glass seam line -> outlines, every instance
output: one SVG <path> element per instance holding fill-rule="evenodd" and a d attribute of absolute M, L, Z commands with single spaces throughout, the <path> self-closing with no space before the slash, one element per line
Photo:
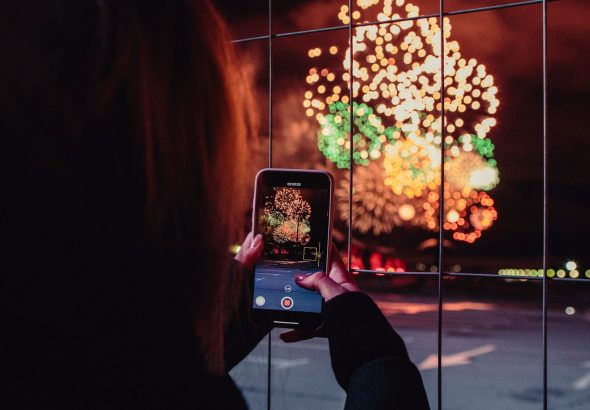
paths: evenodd
<path fill-rule="evenodd" d="M 353 111 L 354 101 L 353 88 L 354 84 L 353 59 L 354 52 L 353 47 L 353 35 L 352 12 L 353 2 L 352 0 L 348 0 L 349 14 L 350 14 L 348 28 L 349 54 L 348 56 L 349 60 L 349 140 L 350 144 L 349 151 L 349 184 L 348 207 L 347 253 L 347 267 L 349 271 L 351 270 L 352 252 L 352 212 L 353 182 L 354 164 L 353 156 L 354 150 L 354 141 L 353 137 L 354 133 L 354 109 Z"/>
<path fill-rule="evenodd" d="M 268 80 L 268 167 L 272 169 L 273 163 L 272 159 L 273 113 L 272 109 L 273 105 L 272 93 L 273 89 L 272 74 L 273 74 L 272 55 L 272 41 L 273 37 L 272 28 L 272 0 L 268 0 Z M 268 332 L 267 365 L 267 410 L 271 410 L 272 386 L 272 368 L 271 364 L 272 360 L 272 330 Z"/>
<path fill-rule="evenodd" d="M 547 334 L 548 330 L 547 325 L 547 297 L 548 285 L 547 276 L 548 254 L 548 202 L 549 198 L 548 193 L 549 189 L 548 180 L 548 114 L 547 79 L 548 81 L 547 72 L 548 66 L 547 45 L 548 35 L 547 16 L 548 8 L 547 0 L 543 0 L 542 5 L 542 30 L 543 78 L 542 82 L 543 90 L 543 171 L 543 275 L 542 286 L 543 290 L 542 295 L 542 337 L 543 359 L 543 410 L 547 410 L 548 406 L 548 369 Z"/>
<path fill-rule="evenodd" d="M 444 0 L 439 0 L 439 4 L 440 48 L 440 102 L 441 106 L 440 110 L 441 132 L 440 156 L 441 160 L 440 177 L 439 209 L 438 262 L 438 291 L 437 300 L 438 304 L 437 319 L 437 406 L 438 410 L 442 410 L 442 359 L 443 303 L 443 277 L 444 255 L 443 243 L 444 239 L 443 218 L 444 220 L 444 195 L 445 191 L 444 186 L 444 151 L 446 134 L 445 119 L 445 96 L 446 98 L 444 79 L 445 81 L 445 53 L 444 18 Z"/>

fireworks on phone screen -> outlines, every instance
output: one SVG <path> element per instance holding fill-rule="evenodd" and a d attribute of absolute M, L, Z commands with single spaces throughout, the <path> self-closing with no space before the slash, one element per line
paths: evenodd
<path fill-rule="evenodd" d="M 265 246 L 263 255 L 256 267 L 255 284 L 255 298 L 254 307 L 265 309 L 302 311 L 307 312 L 319 312 L 321 308 L 321 298 L 319 294 L 302 289 L 293 280 L 296 274 L 308 274 L 325 270 L 329 197 L 326 190 L 307 188 L 275 187 L 265 187 L 260 194 L 257 219 L 257 231 L 263 235 Z"/>

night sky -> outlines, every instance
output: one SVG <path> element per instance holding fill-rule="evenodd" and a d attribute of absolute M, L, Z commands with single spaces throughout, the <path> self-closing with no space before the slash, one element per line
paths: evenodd
<path fill-rule="evenodd" d="M 496 116 L 498 124 L 489 135 L 496 147 L 495 155 L 500 173 L 500 184 L 489 193 L 495 199 L 499 217 L 492 227 L 473 245 L 456 244 L 453 252 L 476 267 L 474 260 L 493 260 L 482 265 L 500 267 L 540 267 L 542 250 L 543 181 L 542 154 L 542 45 L 541 4 L 466 15 L 451 16 L 452 38 L 460 43 L 462 54 L 468 58 L 473 57 L 487 66 L 499 89 L 500 107 Z M 590 269 L 590 259 L 586 250 L 590 221 L 590 196 L 585 193 L 590 187 L 588 167 L 590 140 L 587 122 L 590 118 L 590 83 L 588 71 L 590 60 L 590 4 L 584 0 L 558 0 L 549 5 L 549 75 L 550 195 L 549 199 L 550 227 L 549 233 L 550 267 L 561 267 L 565 259 L 577 259 L 582 270 Z M 305 77 L 310 64 L 307 53 L 310 48 L 345 43 L 347 39 L 347 30 L 273 39 L 273 166 L 311 168 L 325 167 L 335 171 L 317 148 L 317 124 L 306 117 L 301 102 L 306 88 Z M 278 33 L 338 25 L 337 13 L 343 1 L 274 1 L 273 32 Z M 259 119 L 258 136 L 263 142 L 268 136 L 268 43 L 264 40 L 238 44 L 237 49 L 241 64 L 250 81 Z M 267 34 L 268 10 L 266 1 L 233 2 L 217 1 L 230 25 L 234 39 Z M 360 242 L 374 248 L 386 248 L 411 258 L 419 242 L 436 234 L 411 230 L 394 230 L 393 234 L 377 237 L 356 235 Z M 500 0 L 447 0 L 449 10 L 505 3 Z M 438 0 L 414 0 L 423 14 L 437 12 Z M 264 142 L 259 146 L 261 167 L 266 165 L 267 150 Z"/>

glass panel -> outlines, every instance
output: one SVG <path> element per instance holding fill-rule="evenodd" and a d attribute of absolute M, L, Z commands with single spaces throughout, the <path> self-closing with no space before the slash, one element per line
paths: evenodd
<path fill-rule="evenodd" d="M 355 28 L 354 118 L 353 241 L 362 268 L 372 270 L 395 271 L 438 271 L 438 206 L 440 187 L 440 122 L 440 65 L 435 62 L 438 51 L 435 40 L 439 34 L 437 18 Z M 347 217 L 348 210 L 344 208 L 339 217 Z M 348 187 L 343 187 L 343 193 L 348 194 Z M 348 177 L 345 172 L 343 179 L 348 183 Z"/>
<path fill-rule="evenodd" d="M 590 217 L 587 212 L 590 202 L 584 194 L 590 187 L 588 178 L 587 163 L 590 141 L 583 137 L 587 132 L 587 107 L 586 99 L 590 92 L 586 68 L 590 60 L 590 28 L 585 24 L 589 11 L 587 3 L 578 1 L 549 3 L 549 14 L 548 60 L 549 68 L 549 179 L 550 183 L 549 220 L 549 276 L 566 279 L 551 280 L 548 286 L 548 397 L 550 409 L 585 408 L 590 398 L 590 333 L 590 259 L 587 236 L 590 229 Z"/>
<path fill-rule="evenodd" d="M 287 329 L 274 329 L 272 343 L 272 396 L 271 400 L 272 408 L 288 410 L 292 409 L 321 410 L 340 409 L 344 408 L 345 393 L 337 383 L 331 368 L 328 343 L 327 339 L 319 338 L 288 344 L 281 341 L 278 336 Z"/>
<path fill-rule="evenodd" d="M 242 393 L 250 409 L 266 409 L 268 388 L 267 384 L 268 348 L 268 337 L 265 337 L 247 357 L 230 371 L 230 375 Z"/>
<path fill-rule="evenodd" d="M 346 54 L 349 33 L 343 31 L 276 39 L 273 43 L 275 52 L 273 60 L 273 120 L 273 150 L 276 166 L 322 168 L 330 170 L 336 177 L 336 217 L 334 239 L 341 250 L 347 249 L 347 167 L 349 159 L 349 124 L 348 120 L 349 100 Z M 360 285 L 371 292 L 390 320 L 399 322 L 398 330 L 406 339 L 411 355 L 419 364 L 436 351 L 436 280 L 429 284 L 423 277 L 402 277 L 394 279 L 372 275 L 357 275 Z M 273 401 L 279 408 L 290 405 L 288 398 L 293 396 L 297 378 L 305 379 L 311 377 L 311 383 L 322 385 L 323 403 L 316 395 L 309 398 L 325 406 L 342 407 L 342 401 L 337 400 L 343 392 L 334 382 L 330 371 L 321 378 L 315 376 L 321 370 L 303 366 L 294 367 L 288 376 L 281 375 L 283 370 L 273 366 L 273 397 Z M 326 351 L 321 359 L 317 354 L 305 351 L 305 344 L 300 348 L 293 346 L 275 347 L 282 342 L 277 342 L 273 347 L 273 359 L 290 360 L 309 358 L 318 362 L 322 369 L 329 369 L 329 358 Z M 355 268 L 369 268 L 370 256 L 357 251 L 365 246 L 363 237 L 360 241 L 354 237 L 352 245 L 351 265 Z M 424 377 L 431 400 L 436 400 L 436 373 L 429 364 L 425 367 Z M 425 327 L 420 329 L 410 324 L 415 315 Z M 277 391 L 276 380 L 281 377 L 289 382 L 280 383 Z M 396 297 L 396 292 L 407 293 Z"/>
<path fill-rule="evenodd" d="M 439 0 L 353 0 L 353 23 L 366 23 L 401 19 L 417 17 L 429 15 L 435 15 L 439 13 Z"/>
<path fill-rule="evenodd" d="M 276 38 L 273 43 L 273 166 L 283 168 L 324 169 L 333 171 L 318 145 L 318 131 L 322 116 L 327 114 L 329 108 L 326 99 L 341 89 L 345 92 L 342 76 L 345 71 L 339 55 L 346 52 L 348 35 L 346 30 L 325 33 Z M 295 409 L 303 407 L 307 409 L 342 409 L 344 402 L 344 392 L 337 384 L 332 373 L 327 342 L 324 338 L 290 344 L 285 344 L 277 336 L 286 330 L 277 329 L 273 334 L 272 357 L 272 408 Z M 341 221 L 335 228 L 332 237 L 341 249 L 347 249 L 346 225 Z"/>
<path fill-rule="evenodd" d="M 500 6 L 509 4 L 524 3 L 528 2 L 530 0 L 445 0 L 445 12 L 465 10 L 475 9 L 483 7 L 489 7 Z"/>
<path fill-rule="evenodd" d="M 359 284 L 375 301 L 396 331 L 400 334 L 404 341 L 411 359 L 419 368 L 426 390 L 431 408 L 436 408 L 437 398 L 437 344 L 438 316 L 437 279 L 414 275 L 412 276 L 381 277 L 374 275 L 359 275 L 357 279 Z"/>
<path fill-rule="evenodd" d="M 245 2 L 230 0 L 212 0 L 218 8 L 222 16 L 226 21 L 230 30 L 232 39 L 236 40 L 241 39 L 259 36 L 265 36 L 269 34 L 268 25 L 268 0 L 250 0 Z"/>
<path fill-rule="evenodd" d="M 325 168 L 331 171 L 331 162 L 327 160 L 318 146 L 320 139 L 318 135 L 323 118 L 330 113 L 330 104 L 338 104 L 341 98 L 347 91 L 345 78 L 347 74 L 343 62 L 349 40 L 347 30 L 274 39 L 273 44 L 273 161 L 274 166 L 288 168 Z"/>
<path fill-rule="evenodd" d="M 496 409 L 538 409 L 542 406 L 543 378 L 541 281 L 506 280 L 498 277 L 480 280 L 469 278 L 455 278 L 444 282 L 445 298 L 443 320 L 443 377 L 443 408 Z"/>
<path fill-rule="evenodd" d="M 238 65 L 243 77 L 243 83 L 238 88 L 244 92 L 250 115 L 249 121 L 250 133 L 249 148 L 251 163 L 249 173 L 255 172 L 259 169 L 268 166 L 269 138 L 269 122 L 268 99 L 269 89 L 268 42 L 264 40 L 244 43 L 234 43 Z M 254 175 L 248 175 L 249 180 L 253 181 Z"/>
<path fill-rule="evenodd" d="M 302 2 L 273 0 L 273 33 L 277 34 L 310 30 L 321 28 L 342 26 L 344 24 L 342 20 L 345 17 L 348 6 L 348 0 L 336 0 L 308 1 Z"/>
<path fill-rule="evenodd" d="M 322 133 L 322 125 L 334 110 L 346 110 L 346 101 L 348 100 L 347 71 L 344 64 L 344 57 L 347 51 L 348 37 L 347 30 L 274 39 L 273 44 L 273 166 L 285 168 L 323 169 L 332 173 L 335 178 L 335 186 L 340 187 L 344 177 L 333 162 L 327 159 L 327 155 L 341 162 L 347 162 L 348 153 L 344 148 L 337 150 L 331 145 L 327 144 Z M 347 226 L 346 221 L 336 217 L 334 223 L 333 240 L 341 251 L 347 250 Z M 342 144 L 337 147 L 345 147 L 346 134 L 344 132 Z"/>
<path fill-rule="evenodd" d="M 436 361 L 437 337 L 437 316 L 436 281 L 417 278 L 406 280 L 363 275 L 358 277 L 359 284 L 376 302 L 391 323 L 403 338 L 412 359 L 420 368 L 431 406 L 436 403 L 437 391 L 437 365 Z M 346 395 L 337 384 L 331 369 L 327 340 L 318 338 L 294 344 L 285 344 L 276 337 L 285 330 L 278 329 L 273 332 L 272 369 L 272 408 L 297 409 L 303 406 L 307 409 L 342 409 Z"/>
<path fill-rule="evenodd" d="M 289 2 L 273 1 L 273 32 L 278 34 L 282 33 L 348 25 L 350 21 L 349 1 L 345 0 L 323 0 L 325 1 Z M 354 24 L 360 24 L 370 22 L 374 22 L 434 14 L 438 13 L 439 0 L 420 0 L 416 1 L 398 0 L 381 1 L 377 0 L 352 0 L 353 11 L 352 15 Z"/>
<path fill-rule="evenodd" d="M 549 407 L 556 409 L 582 408 L 587 405 L 590 397 L 590 347 L 587 343 L 590 339 L 590 282 L 563 282 L 551 281 L 548 288 L 548 388 L 548 395 Z"/>
<path fill-rule="evenodd" d="M 449 55 L 449 73 L 453 72 L 452 79 L 446 76 L 448 102 L 447 107 L 447 158 L 445 164 L 446 197 L 444 226 L 446 238 L 451 245 L 446 257 L 445 269 L 451 271 L 538 275 L 542 264 L 542 175 L 542 85 L 541 6 L 532 6 L 449 17 L 447 45 L 451 48 Z"/>
<path fill-rule="evenodd" d="M 590 229 L 590 201 L 585 194 L 590 187 L 587 159 L 590 151 L 590 140 L 584 137 L 587 133 L 587 97 L 590 92 L 590 85 L 586 68 L 590 62 L 590 29 L 582 23 L 589 14 L 587 3 L 577 2 L 558 2 L 551 5 L 549 12 L 551 17 L 549 32 L 548 56 L 549 70 L 549 139 L 550 143 L 549 166 L 550 200 L 549 204 L 550 224 L 550 268 L 554 268 L 555 276 L 580 277 L 590 279 L 590 254 L 588 250 L 588 233 Z M 568 269 L 568 260 L 575 263 L 574 269 Z M 569 268 L 574 267 L 570 262 Z"/>
<path fill-rule="evenodd" d="M 238 64 L 242 72 L 242 84 L 236 89 L 246 92 L 247 103 L 251 114 L 250 124 L 251 132 L 249 143 L 250 167 L 244 171 L 244 181 L 249 189 L 249 199 L 253 196 L 255 171 L 268 165 L 268 41 L 254 41 L 256 42 L 238 43 L 234 44 Z M 267 393 L 267 358 L 268 338 L 264 338 L 250 354 L 229 373 L 242 392 L 250 408 L 255 409 L 261 409 L 266 407 Z M 252 212 L 250 200 L 250 206 L 244 219 L 244 236 L 251 231 Z"/>

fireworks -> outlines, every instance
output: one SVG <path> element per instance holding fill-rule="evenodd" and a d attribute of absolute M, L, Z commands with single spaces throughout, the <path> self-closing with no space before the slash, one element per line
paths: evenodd
<path fill-rule="evenodd" d="M 352 208 L 353 212 L 352 219 L 353 227 L 363 233 L 371 232 L 376 235 L 392 232 L 393 228 L 406 222 L 417 225 L 421 222 L 419 218 L 415 218 L 416 212 L 413 205 L 409 204 L 407 199 L 394 193 L 384 182 L 382 168 L 376 163 L 372 163 L 365 167 L 360 167 L 356 169 L 353 181 Z M 344 177 L 335 191 L 338 213 L 343 220 L 348 220 L 349 204 L 349 179 Z"/>
<path fill-rule="evenodd" d="M 353 228 L 362 233 L 371 232 L 376 235 L 392 232 L 396 226 L 408 225 L 413 226 L 419 225 L 434 231 L 438 229 L 439 213 L 439 197 L 437 192 L 431 192 L 425 197 L 417 197 L 410 199 L 403 195 L 396 195 L 384 181 L 383 168 L 375 161 L 366 167 L 356 167 L 353 183 L 352 208 L 353 212 L 352 219 Z M 443 229 L 454 231 L 453 239 L 472 243 L 480 237 L 482 231 L 490 227 L 497 218 L 497 212 L 493 206 L 494 202 L 485 192 L 477 193 L 471 190 L 455 191 L 448 182 L 445 186 L 445 208 Z M 349 181 L 346 175 L 335 191 L 338 212 L 342 220 L 348 220 Z"/>
<path fill-rule="evenodd" d="M 449 184 L 445 183 L 445 203 L 443 229 L 453 231 L 453 239 L 472 243 L 476 240 L 481 237 L 481 232 L 489 228 L 497 218 L 497 212 L 493 206 L 494 200 L 484 192 L 476 192 L 472 190 L 465 189 L 461 192 L 452 190 Z M 439 229 L 438 223 L 439 219 L 438 208 L 439 210 L 439 197 L 437 193 L 431 192 L 427 200 L 422 203 L 422 207 L 424 211 L 425 222 L 428 229 L 433 230 Z"/>
<path fill-rule="evenodd" d="M 309 223 L 306 221 L 299 223 L 293 220 L 286 220 L 275 228 L 273 232 L 273 238 L 276 243 L 294 242 L 303 245 L 307 244 L 310 239 L 309 233 L 310 229 Z"/>
<path fill-rule="evenodd" d="M 381 120 L 373 114 L 373 109 L 366 104 L 353 104 L 354 110 L 354 125 L 359 132 L 353 136 L 354 147 L 353 158 L 358 165 L 368 165 L 370 161 L 381 157 L 382 147 L 389 142 L 393 142 L 400 136 L 399 129 L 391 126 L 386 128 L 381 124 Z M 336 163 L 339 168 L 347 168 L 349 163 L 350 142 L 348 138 L 350 127 L 350 114 L 347 103 L 338 102 L 329 104 L 329 114 L 322 117 L 323 128 L 318 135 L 318 146 L 327 158 Z"/>
<path fill-rule="evenodd" d="M 481 231 L 489 228 L 497 217 L 491 197 L 483 192 L 493 189 L 499 181 L 496 161 L 493 157 L 495 147 L 487 135 L 496 124 L 494 116 L 500 104 L 493 76 L 475 59 L 462 57 L 459 42 L 451 40 L 451 25 L 448 18 L 444 18 L 442 36 L 438 18 L 419 19 L 354 27 L 351 45 L 340 51 L 334 44 L 325 53 L 319 48 L 312 48 L 307 55 L 317 64 L 310 69 L 306 80 L 309 86 L 303 104 L 309 117 L 315 117 L 319 124 L 318 147 L 326 157 L 340 168 L 349 168 L 352 143 L 352 158 L 359 167 L 360 180 L 372 181 L 370 187 L 364 187 L 355 181 L 353 200 L 353 225 L 362 232 L 389 232 L 396 226 L 417 222 L 427 229 L 438 229 L 437 214 L 441 167 L 441 148 L 444 152 L 448 191 L 450 204 L 445 204 L 446 221 L 442 229 L 454 231 L 453 239 L 472 242 L 481 236 Z M 384 21 L 420 16 L 418 7 L 403 0 L 380 0 L 357 0 L 358 8 L 351 16 L 347 5 L 342 6 L 338 16 L 343 23 L 364 23 L 371 20 Z M 376 206 L 375 189 L 384 185 L 383 204 Z M 441 84 L 444 88 L 445 125 L 441 120 Z M 342 62 L 342 71 L 330 71 L 335 57 Z M 443 57 L 445 77 L 441 78 L 441 37 L 444 37 Z M 350 111 L 353 115 L 354 135 L 350 136 Z M 322 59 L 333 60 L 331 64 L 321 65 Z M 352 83 L 352 108 L 348 99 Z"/>
<path fill-rule="evenodd" d="M 274 194 L 266 198 L 264 209 L 262 216 L 265 219 L 267 230 L 266 234 L 270 234 L 277 243 L 294 242 L 304 245 L 308 243 L 310 239 L 309 233 L 310 229 L 311 206 L 301 195 L 301 191 L 293 188 L 274 188 Z"/>
<path fill-rule="evenodd" d="M 286 215 L 286 218 L 301 221 L 309 219 L 311 210 L 310 204 L 302 198 L 301 193 L 298 189 L 290 188 L 275 188 L 274 208 Z"/>
<path fill-rule="evenodd" d="M 422 196 L 426 191 L 436 189 L 440 184 L 440 154 L 438 149 L 421 137 L 412 135 L 398 143 L 386 147 L 386 153 L 383 164 L 386 177 L 385 184 L 391 187 L 392 191 L 397 195 L 403 194 L 409 199 Z"/>

